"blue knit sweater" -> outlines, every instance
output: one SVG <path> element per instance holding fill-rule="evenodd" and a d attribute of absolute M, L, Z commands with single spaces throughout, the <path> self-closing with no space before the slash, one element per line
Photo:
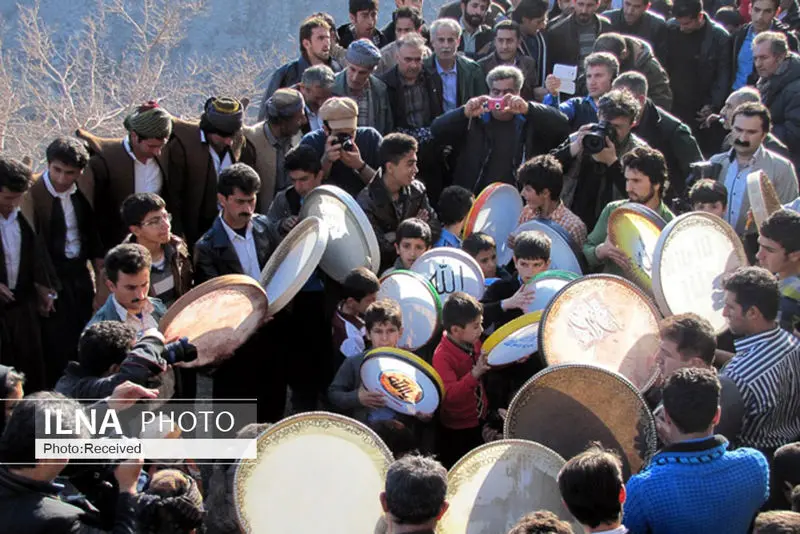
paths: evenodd
<path fill-rule="evenodd" d="M 750 448 L 728 451 L 728 442 L 720 435 L 703 440 L 682 442 L 667 447 L 654 456 L 649 466 L 628 481 L 623 522 L 632 534 L 707 534 L 711 533 L 746 534 L 754 517 L 769 495 L 768 463 L 762 453 Z"/>

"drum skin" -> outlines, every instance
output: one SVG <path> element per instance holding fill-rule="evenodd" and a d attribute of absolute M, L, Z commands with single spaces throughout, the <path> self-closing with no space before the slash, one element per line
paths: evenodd
<path fill-rule="evenodd" d="M 617 208 L 611 213 L 608 224 L 609 241 L 623 251 L 630 261 L 630 266 L 625 269 L 626 278 L 635 283 L 649 295 L 652 295 L 652 260 L 656 244 L 659 236 L 666 223 L 659 215 L 643 205 L 634 203 L 628 203 Z"/>
<path fill-rule="evenodd" d="M 497 255 L 497 265 L 504 266 L 511 261 L 513 252 L 507 243 L 509 236 L 516 227 L 523 208 L 523 202 L 520 194 L 516 187 L 505 183 L 498 182 L 489 185 L 478 195 L 465 221 L 462 237 L 465 238 L 475 232 L 482 232 L 492 237 L 496 241 Z"/>

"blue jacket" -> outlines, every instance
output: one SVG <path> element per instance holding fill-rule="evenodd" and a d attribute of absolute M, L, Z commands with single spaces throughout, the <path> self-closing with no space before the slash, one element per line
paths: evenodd
<path fill-rule="evenodd" d="M 728 452 L 728 442 L 721 436 L 713 436 L 703 440 L 685 441 L 666 447 L 653 457 L 649 466 L 628 481 L 623 523 L 632 534 L 747 533 L 751 523 L 769 494 L 769 477 L 767 460 L 761 452 L 748 448 L 741 448 Z"/>
<path fill-rule="evenodd" d="M 571 129 L 574 131 L 586 124 L 594 123 L 598 122 L 597 106 L 591 96 L 579 97 L 573 97 L 562 103 L 559 98 L 549 94 L 544 97 L 543 103 L 552 107 L 558 108 L 569 120 Z"/>
<path fill-rule="evenodd" d="M 123 320 L 119 315 L 112 299 L 113 295 L 110 295 L 104 304 L 94 315 L 86 326 L 87 327 L 97 322 L 104 321 L 113 321 L 122 322 Z M 152 315 L 157 322 L 160 322 L 161 318 L 166 314 L 167 309 L 160 299 L 149 297 L 148 298 L 154 307 Z"/>

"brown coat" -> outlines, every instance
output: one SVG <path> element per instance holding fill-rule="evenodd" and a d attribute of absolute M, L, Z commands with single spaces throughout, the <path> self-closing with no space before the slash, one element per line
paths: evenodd
<path fill-rule="evenodd" d="M 534 89 L 539 86 L 538 73 L 538 68 L 536 62 L 533 58 L 518 53 L 516 66 L 523 72 L 524 80 L 520 95 L 527 101 L 534 101 Z M 496 53 L 493 53 L 477 61 L 482 67 L 485 76 L 494 68 L 500 65 L 499 59 Z"/>
<path fill-rule="evenodd" d="M 173 134 L 167 146 L 169 183 L 169 195 L 172 200 L 172 206 L 170 210 L 173 215 L 174 233 L 183 236 L 188 244 L 193 245 L 210 227 L 218 213 L 217 202 L 217 174 L 209 151 L 208 144 L 201 141 L 199 123 L 173 119 Z M 239 135 L 235 141 L 232 153 L 232 161 L 239 161 L 244 143 L 244 135 Z"/>
<path fill-rule="evenodd" d="M 267 122 L 263 121 L 251 126 L 244 126 L 243 130 L 246 143 L 242 150 L 241 161 L 253 167 L 259 175 L 261 182 L 261 188 L 258 195 L 257 212 L 266 215 L 275 196 L 277 153 L 275 148 L 270 143 L 266 136 L 264 128 Z M 302 136 L 299 132 L 292 140 L 292 146 L 298 146 Z"/>
<path fill-rule="evenodd" d="M 91 186 L 84 189 L 88 200 L 94 206 L 103 247 L 107 250 L 120 243 L 128 233 L 121 219 L 120 212 L 121 205 L 126 198 L 135 192 L 134 162 L 124 147 L 122 138 L 109 139 L 97 137 L 79 128 L 75 135 L 88 142 L 91 155 L 88 167 L 84 170 L 84 181 L 90 182 Z M 155 159 L 160 168 L 164 183 L 161 194 L 167 204 L 167 210 L 171 209 L 171 202 L 167 192 L 169 188 L 166 153 L 162 151 L 161 155 Z"/>
<path fill-rule="evenodd" d="M 166 246 L 173 248 L 170 266 L 173 275 L 175 296 L 177 298 L 188 292 L 192 286 L 193 269 L 188 247 L 185 241 L 177 236 L 171 234 L 170 241 Z M 137 239 L 134 234 L 130 234 L 125 238 L 124 243 L 137 243 Z M 149 296 L 156 297 L 151 284 Z"/>

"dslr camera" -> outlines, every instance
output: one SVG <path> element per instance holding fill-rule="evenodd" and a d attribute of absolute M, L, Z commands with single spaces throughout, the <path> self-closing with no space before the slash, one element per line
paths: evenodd
<path fill-rule="evenodd" d="M 337 143 L 341 145 L 342 150 L 349 152 L 355 151 L 355 147 L 352 139 L 350 135 L 343 133 L 337 133 L 335 138 Z"/>
<path fill-rule="evenodd" d="M 583 150 L 588 154 L 596 154 L 602 151 L 606 146 L 606 140 L 607 138 L 613 142 L 615 141 L 616 131 L 609 122 L 603 120 L 596 124 L 592 124 L 590 129 L 584 136 L 582 142 Z"/>

